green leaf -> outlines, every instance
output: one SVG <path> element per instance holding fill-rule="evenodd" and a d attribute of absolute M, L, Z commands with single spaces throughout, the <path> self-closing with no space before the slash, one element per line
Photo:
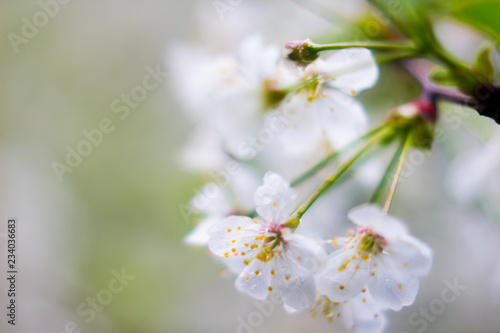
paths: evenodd
<path fill-rule="evenodd" d="M 469 24 L 486 33 L 491 37 L 498 42 L 500 42 L 500 21 L 499 17 L 500 9 L 500 2 L 496 0 L 491 0 L 487 1 L 477 1 L 463 5 L 452 10 L 453 15 L 464 22 Z"/>
<path fill-rule="evenodd" d="M 480 47 L 476 54 L 473 66 L 473 71 L 482 76 L 489 82 L 492 82 L 494 77 L 494 67 L 491 60 L 491 53 L 493 49 L 493 45 L 491 43 L 487 43 Z"/>

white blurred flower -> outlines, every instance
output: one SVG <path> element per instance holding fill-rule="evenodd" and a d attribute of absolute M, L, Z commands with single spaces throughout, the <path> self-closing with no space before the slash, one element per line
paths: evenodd
<path fill-rule="evenodd" d="M 278 291 L 285 304 L 299 310 L 307 309 L 314 303 L 316 291 L 313 273 L 317 265 L 317 260 L 325 255 L 319 243 L 302 235 L 295 234 L 284 224 L 294 209 L 293 201 L 295 194 L 286 181 L 276 173 L 268 172 L 264 178 L 264 184 L 258 188 L 255 194 L 256 210 L 260 217 L 253 219 L 246 216 L 231 216 L 218 223 L 210 230 L 209 247 L 213 253 L 224 258 L 239 258 L 246 266 L 236 280 L 235 285 L 238 290 L 257 299 L 265 299 L 274 288 Z"/>
<path fill-rule="evenodd" d="M 273 98 L 273 91 L 279 91 L 281 86 L 286 85 L 286 78 L 276 75 L 280 58 L 280 51 L 278 47 L 265 45 L 262 39 L 258 36 L 252 36 L 243 40 L 237 48 L 235 55 L 201 56 L 194 56 L 187 52 L 183 52 L 181 47 L 173 49 L 171 58 L 169 62 L 178 65 L 173 68 L 173 81 L 178 94 L 188 110 L 195 116 L 195 120 L 200 122 L 205 126 L 209 126 L 220 136 L 223 148 L 238 158 L 247 159 L 254 157 L 241 149 L 241 145 L 251 136 L 255 136 L 263 125 L 265 112 Z"/>
<path fill-rule="evenodd" d="M 291 94 L 276 112 L 286 115 L 290 120 L 289 126 L 281 136 L 281 140 L 291 149 L 301 151 L 315 147 L 320 146 L 319 142 L 325 138 L 334 149 L 339 149 L 355 139 L 367 130 L 368 122 L 367 116 L 362 105 L 352 97 L 361 91 L 372 87 L 378 79 L 378 68 L 369 50 L 357 48 L 336 51 L 326 60 L 318 59 L 303 70 L 294 74 L 304 81 L 302 89 L 295 94 Z"/>
<path fill-rule="evenodd" d="M 365 292 L 342 305 L 342 312 L 341 316 L 346 327 L 349 330 L 356 333 L 380 333 L 385 331 L 387 319 L 383 311 L 386 308 L 372 298 L 369 293 Z"/>
<path fill-rule="evenodd" d="M 338 245 L 340 249 L 330 254 L 324 269 L 317 275 L 317 288 L 320 293 L 324 294 L 333 301 L 340 302 L 349 300 L 358 296 L 366 286 L 374 300 L 396 311 L 414 302 L 419 286 L 418 276 L 427 275 L 431 267 L 432 261 L 432 251 L 428 246 L 417 239 L 409 235 L 406 229 L 400 221 L 384 213 L 377 205 L 362 205 L 350 211 L 347 217 L 358 226 L 350 238 L 340 238 L 332 240 L 333 245 Z"/>
<path fill-rule="evenodd" d="M 213 96 L 216 92 L 221 93 L 228 93 L 232 88 L 233 84 L 237 82 L 236 74 L 238 65 L 237 60 L 229 55 L 214 55 L 208 54 L 199 47 L 181 44 L 173 44 L 170 48 L 166 63 L 171 77 L 171 88 L 179 98 L 179 100 L 184 106 L 183 110 L 187 112 L 196 121 L 206 121 L 210 116 L 206 109 L 213 103 Z"/>
<path fill-rule="evenodd" d="M 232 177 L 230 178 L 222 179 L 218 182 L 210 182 L 204 185 L 197 193 L 190 203 L 192 209 L 203 216 L 194 229 L 184 238 L 184 242 L 189 245 L 202 246 L 207 246 L 209 237 L 208 232 L 210 228 L 228 216 L 240 212 L 249 212 L 253 210 L 252 198 L 253 194 L 259 185 L 259 181 L 255 172 L 251 169 L 239 165 L 238 173 L 232 176 L 226 173 L 224 177 Z M 215 174 L 209 174 L 214 178 L 222 178 Z"/>
<path fill-rule="evenodd" d="M 334 322 L 338 320 L 342 320 L 343 324 L 349 331 L 357 333 L 379 333 L 383 332 L 386 326 L 387 320 L 383 312 L 386 308 L 379 303 L 373 300 L 371 296 L 366 291 L 346 302 L 333 302 L 324 295 L 318 295 L 310 311 L 314 317 L 323 316 L 330 322 Z M 296 313 L 298 311 L 288 306 L 284 309 L 290 313 Z"/>
<path fill-rule="evenodd" d="M 327 141 L 333 149 L 339 149 L 366 131 L 368 123 L 363 106 L 351 96 L 374 85 L 378 77 L 378 69 L 370 51 L 363 49 L 348 49 L 335 52 L 326 61 L 319 59 L 302 71 L 293 70 L 280 62 L 280 53 L 277 47 L 265 45 L 260 37 L 252 36 L 242 41 L 234 56 L 222 56 L 210 57 L 197 54 L 196 49 L 186 53 L 181 46 L 174 49 L 170 62 L 178 65 L 172 69 L 173 81 L 181 99 L 196 121 L 200 122 L 204 127 L 210 127 L 219 138 L 221 149 L 240 159 L 252 159 L 261 149 L 254 149 L 252 140 L 257 140 L 257 147 L 261 144 L 266 145 L 277 136 L 281 147 L 292 155 L 303 154 Z M 185 155 L 192 156 L 193 144 Z M 206 135 L 211 138 L 210 143 L 218 140 L 211 135 Z M 281 106 L 272 111 L 281 101 Z"/>
<path fill-rule="evenodd" d="M 482 205 L 486 205 L 490 208 L 499 212 L 498 208 L 497 199 L 500 194 L 500 172 L 498 171 L 500 166 L 500 133 L 497 133 L 483 148 L 467 151 L 460 155 L 452 162 L 445 179 L 445 183 L 446 187 L 453 198 L 460 203 L 464 203 L 469 204 L 480 201 Z"/>

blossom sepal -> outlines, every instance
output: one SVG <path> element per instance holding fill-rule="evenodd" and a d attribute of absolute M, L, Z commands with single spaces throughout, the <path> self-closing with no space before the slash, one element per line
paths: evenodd
<path fill-rule="evenodd" d="M 391 139 L 402 134 L 408 133 L 410 136 L 410 145 L 414 147 L 426 150 L 430 150 L 432 147 L 432 143 L 434 138 L 435 124 L 437 116 L 434 102 L 426 98 L 421 98 L 416 101 L 397 107 L 389 113 L 386 119 L 386 123 L 393 128 L 392 137 L 387 138 L 388 141 L 392 141 Z"/>
<path fill-rule="evenodd" d="M 291 41 L 286 43 L 285 47 L 288 51 L 287 56 L 286 54 L 287 59 L 292 61 L 299 66 L 306 67 L 317 59 L 319 58 L 319 52 L 315 49 L 314 45 L 310 39 L 307 39 L 302 41 L 298 40 Z"/>

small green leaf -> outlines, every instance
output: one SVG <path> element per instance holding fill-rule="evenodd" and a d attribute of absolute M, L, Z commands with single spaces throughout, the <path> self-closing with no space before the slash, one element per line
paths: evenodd
<path fill-rule="evenodd" d="M 473 66 L 473 71 L 482 76 L 490 83 L 493 81 L 494 75 L 494 68 L 491 59 L 491 53 L 493 49 L 493 44 L 487 43 L 479 48 L 478 52 L 476 54 Z"/>

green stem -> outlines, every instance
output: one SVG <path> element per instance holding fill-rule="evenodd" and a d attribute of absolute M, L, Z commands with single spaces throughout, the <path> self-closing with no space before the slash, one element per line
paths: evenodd
<path fill-rule="evenodd" d="M 320 45 L 316 44 L 311 45 L 314 50 L 319 52 L 323 51 L 336 50 L 348 48 L 364 48 L 372 50 L 397 51 L 406 51 L 411 52 L 415 51 L 415 47 L 410 44 L 393 43 L 381 42 L 349 42 L 345 43 L 325 44 Z"/>
<path fill-rule="evenodd" d="M 311 178 L 332 161 L 342 154 L 349 150 L 358 145 L 362 142 L 367 140 L 385 128 L 385 124 L 382 125 L 375 128 L 370 131 L 349 144 L 340 150 L 332 153 L 319 162 L 309 170 L 304 173 L 291 182 L 291 186 L 294 187 L 299 185 L 305 181 Z"/>
<path fill-rule="evenodd" d="M 386 135 L 387 129 L 380 131 L 374 135 L 368 140 L 363 144 L 356 154 L 350 158 L 345 162 L 323 182 L 315 192 L 301 205 L 291 217 L 291 219 L 300 219 L 305 213 L 321 195 L 343 175 L 354 163 L 360 156 L 364 153 L 375 143 Z"/>
<path fill-rule="evenodd" d="M 421 56 L 422 54 L 420 51 L 414 50 L 414 52 L 399 52 L 387 55 L 381 56 L 376 58 L 376 63 L 379 65 L 405 59 L 413 58 Z"/>
<path fill-rule="evenodd" d="M 401 147 L 398 151 L 398 159 L 397 157 L 398 162 L 397 166 L 389 192 L 383 208 L 383 210 L 386 214 L 388 213 L 393 200 L 394 196 L 401 173 L 403 165 L 411 143 L 411 138 L 410 131 L 408 131 L 405 136 L 402 143 Z"/>
<path fill-rule="evenodd" d="M 405 142 L 405 140 L 403 140 L 400 145 L 387 168 L 383 176 L 371 198 L 369 202 L 374 203 L 375 203 L 380 199 L 389 180 L 391 173 L 394 169 L 399 159 L 404 148 Z"/>

